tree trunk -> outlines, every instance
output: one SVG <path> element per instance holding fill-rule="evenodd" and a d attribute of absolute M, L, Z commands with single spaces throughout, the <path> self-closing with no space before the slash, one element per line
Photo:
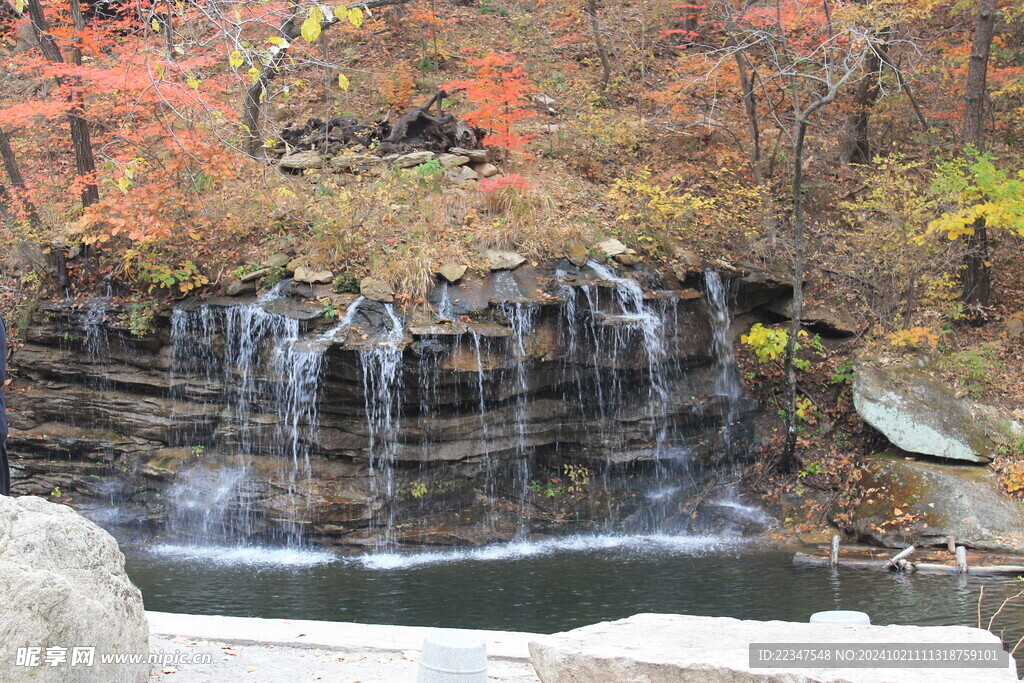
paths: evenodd
<path fill-rule="evenodd" d="M 984 119 L 987 90 L 987 69 L 991 45 L 994 36 L 995 14 L 995 0 L 979 0 L 978 9 L 966 84 L 966 103 L 962 133 L 964 145 L 973 145 L 980 150 L 984 145 Z"/>
<path fill-rule="evenodd" d="M 979 151 L 984 150 L 984 121 L 987 92 L 987 69 L 996 18 L 995 0 L 979 0 L 978 9 L 966 84 L 966 102 L 962 132 L 964 146 L 972 146 Z M 968 236 L 963 279 L 963 300 L 970 306 L 983 306 L 988 304 L 991 293 L 991 275 L 988 260 L 989 249 L 987 229 L 983 218 L 974 223 L 975 233 Z"/>
<path fill-rule="evenodd" d="M 797 386 L 795 361 L 797 339 L 801 329 L 803 298 L 803 284 L 805 264 L 805 230 L 804 201 L 802 184 L 803 176 L 803 154 L 808 124 L 807 117 L 798 119 L 796 135 L 794 141 L 794 167 L 792 180 L 794 259 L 794 267 L 792 284 L 793 294 L 790 331 L 785 350 L 784 363 L 786 378 L 785 388 L 786 438 L 783 454 L 783 467 L 794 470 L 797 461 L 795 456 L 797 433 L 796 395 Z"/>
<path fill-rule="evenodd" d="M 868 164 L 871 160 L 871 152 L 869 130 L 870 113 L 879 96 L 880 91 L 877 78 L 870 78 L 870 74 L 876 73 L 880 70 L 881 62 L 880 57 L 873 52 L 869 56 L 866 70 L 869 76 L 861 80 L 855 95 L 852 112 L 847 120 L 844 140 L 842 146 L 842 158 L 846 164 Z"/>
<path fill-rule="evenodd" d="M 81 195 L 83 207 L 87 207 L 97 202 L 99 198 L 98 189 L 95 179 L 95 164 L 88 124 L 84 118 L 80 95 L 72 93 L 68 99 L 76 104 L 67 115 L 78 176 L 91 179 L 83 186 Z M 48 25 L 39 0 L 27 0 L 26 5 L 32 26 L 44 56 L 50 63 L 63 63 L 63 57 L 53 38 L 48 32 Z M 71 0 L 71 12 L 77 35 L 83 31 L 85 25 L 79 0 Z M 77 44 L 72 53 L 73 64 L 81 65 L 81 51 Z M 54 78 L 59 86 L 63 84 L 62 78 Z"/>
<path fill-rule="evenodd" d="M 606 93 L 610 79 L 611 69 L 609 58 L 605 47 L 601 37 L 600 27 L 597 15 L 597 4 L 596 0 L 587 0 L 588 12 L 590 19 L 592 31 L 596 47 L 602 67 L 602 74 L 599 91 L 603 97 Z"/>
<path fill-rule="evenodd" d="M 750 161 L 755 182 L 759 186 L 763 185 L 763 177 L 761 167 L 761 151 L 760 132 L 756 107 L 756 100 L 754 92 L 754 75 L 749 67 L 746 55 L 742 51 L 736 50 L 735 57 L 740 77 L 744 106 L 748 120 L 748 126 L 751 137 Z"/>
<path fill-rule="evenodd" d="M 0 128 L 0 157 L 9 179 L 11 186 L 21 194 L 20 198 L 30 223 L 34 227 L 40 227 L 41 223 L 35 206 L 25 194 L 25 186 L 16 157 L 10 143 L 9 137 L 5 131 Z M 10 200 L 5 198 L 5 202 Z"/>

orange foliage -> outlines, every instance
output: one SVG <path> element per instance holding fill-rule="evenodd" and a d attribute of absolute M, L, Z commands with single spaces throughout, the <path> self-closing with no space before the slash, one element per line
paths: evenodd
<path fill-rule="evenodd" d="M 490 130 L 482 143 L 487 146 L 500 146 L 509 149 L 519 149 L 533 136 L 517 134 L 512 131 L 513 124 L 537 114 L 524 108 L 528 101 L 528 96 L 538 89 L 527 80 L 527 74 L 521 66 L 514 63 L 518 60 L 515 55 L 489 52 L 484 57 L 466 60 L 476 73 L 474 78 L 449 82 L 444 88 L 464 90 L 467 98 L 476 108 L 463 117 L 472 124 Z"/>

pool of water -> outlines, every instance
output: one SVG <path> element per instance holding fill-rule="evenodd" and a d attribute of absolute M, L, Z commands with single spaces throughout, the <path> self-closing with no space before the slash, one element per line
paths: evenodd
<path fill-rule="evenodd" d="M 816 610 L 849 609 L 867 612 L 875 624 L 977 625 L 979 589 L 986 586 L 982 612 L 986 621 L 1004 599 L 1024 586 L 1013 577 L 960 577 L 953 575 L 899 575 L 873 571 L 799 567 L 792 564 L 792 552 L 745 540 L 709 536 L 687 537 L 661 536 L 627 537 L 604 536 L 567 538 L 463 550 L 342 556 L 323 551 L 211 548 L 166 545 L 125 547 L 129 574 L 143 592 L 147 609 L 187 613 L 546 632 L 554 632 L 643 612 L 655 612 L 804 621 Z M 1006 608 L 996 623 L 1014 643 L 1024 632 L 1024 601 L 1016 601 Z"/>

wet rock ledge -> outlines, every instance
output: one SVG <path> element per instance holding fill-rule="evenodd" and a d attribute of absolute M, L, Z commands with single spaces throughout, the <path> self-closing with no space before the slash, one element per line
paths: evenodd
<path fill-rule="evenodd" d="M 746 454 L 753 439 L 750 417 L 756 406 L 740 392 L 722 392 L 721 378 L 733 361 L 716 355 L 704 275 L 697 269 L 663 273 L 643 265 L 577 265 L 565 260 L 462 276 L 454 284 L 440 278 L 426 305 L 407 307 L 331 291 L 329 286 L 285 280 L 272 294 L 184 301 L 170 306 L 154 320 L 154 331 L 139 338 L 125 331 L 128 306 L 108 299 L 50 301 L 38 306 L 14 363 L 17 378 L 11 400 L 15 491 L 63 498 L 151 535 L 202 529 L 204 534 L 290 535 L 333 544 L 425 543 L 444 544 L 480 543 L 510 538 L 518 532 L 546 533 L 568 528 L 638 528 L 656 518 L 662 528 L 685 526 L 677 500 L 649 495 L 655 484 L 677 496 L 699 471 L 725 466 Z M 741 310 L 774 299 L 785 286 L 761 274 L 744 282 L 737 273 L 725 273 L 724 284 Z M 239 477 L 227 501 L 212 498 L 227 474 Z"/>

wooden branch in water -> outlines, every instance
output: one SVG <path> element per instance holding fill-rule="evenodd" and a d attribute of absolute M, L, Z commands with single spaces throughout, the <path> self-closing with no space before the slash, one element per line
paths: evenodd
<path fill-rule="evenodd" d="M 986 575 L 1011 575 L 1024 574 L 1024 565 L 996 565 L 994 566 L 973 566 L 968 569 L 968 574 L 977 576 Z M 840 559 L 837 567 L 844 569 L 868 569 L 878 571 L 891 571 L 890 561 L 850 559 Z M 959 573 L 956 566 L 936 563 L 908 563 L 906 571 L 914 571 L 924 573 L 936 573 L 955 574 Z M 794 555 L 793 562 L 798 565 L 807 566 L 830 567 L 829 558 L 815 556 L 799 552 Z"/>
<path fill-rule="evenodd" d="M 910 546 L 891 558 L 888 562 L 887 567 L 892 570 L 899 571 L 906 571 L 909 567 L 912 571 L 913 565 L 908 559 L 915 551 L 915 546 Z"/>

